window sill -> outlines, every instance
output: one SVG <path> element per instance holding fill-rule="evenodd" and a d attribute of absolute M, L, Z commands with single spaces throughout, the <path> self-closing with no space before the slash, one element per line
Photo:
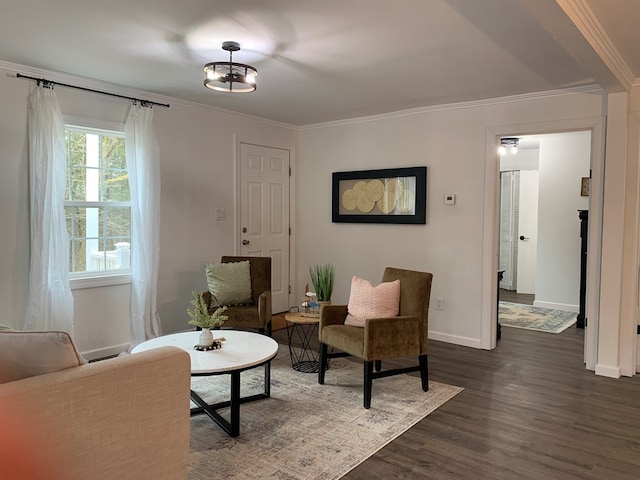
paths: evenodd
<path fill-rule="evenodd" d="M 71 290 L 112 286 L 127 284 L 131 284 L 131 276 L 130 272 L 125 274 L 106 275 L 91 277 L 82 277 L 70 279 L 70 284 Z"/>

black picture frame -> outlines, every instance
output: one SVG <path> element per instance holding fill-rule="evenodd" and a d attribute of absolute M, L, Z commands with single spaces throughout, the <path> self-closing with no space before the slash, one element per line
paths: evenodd
<path fill-rule="evenodd" d="M 426 186 L 427 166 L 414 167 L 338 172 L 332 173 L 332 223 L 378 223 L 401 224 L 426 224 Z"/>

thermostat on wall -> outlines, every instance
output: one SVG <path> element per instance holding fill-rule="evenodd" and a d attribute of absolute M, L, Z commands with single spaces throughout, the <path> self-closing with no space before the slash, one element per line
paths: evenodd
<path fill-rule="evenodd" d="M 455 205 L 456 199 L 456 195 L 454 194 L 445 194 L 444 197 L 444 204 L 447 205 Z"/>

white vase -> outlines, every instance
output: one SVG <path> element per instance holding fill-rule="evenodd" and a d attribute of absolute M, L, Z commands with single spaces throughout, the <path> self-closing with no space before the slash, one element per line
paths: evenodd
<path fill-rule="evenodd" d="M 198 345 L 200 347 L 210 347 L 213 343 L 213 336 L 211 330 L 208 328 L 202 328 L 201 332 L 200 333 Z"/>

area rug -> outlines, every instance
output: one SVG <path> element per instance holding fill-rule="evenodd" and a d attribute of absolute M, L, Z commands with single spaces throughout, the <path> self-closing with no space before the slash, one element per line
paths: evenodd
<path fill-rule="evenodd" d="M 545 332 L 559 334 L 577 322 L 577 313 L 569 311 L 532 306 L 501 301 L 499 304 L 499 319 L 501 326 L 511 327 Z"/>
<path fill-rule="evenodd" d="M 194 416 L 191 420 L 191 445 L 188 480 L 217 478 L 246 480 L 265 479 L 291 480 L 338 479 L 460 392 L 462 388 L 430 381 L 429 392 L 422 392 L 418 376 L 401 375 L 374 380 L 371 409 L 367 410 L 362 407 L 362 365 L 344 358 L 332 359 L 324 385 L 317 384 L 317 375 L 292 370 L 287 347 L 281 347 L 278 356 L 272 363 L 271 398 L 243 404 L 240 412 L 241 424 L 239 437 L 231 438 L 205 415 Z M 216 377 L 193 377 L 191 387 L 210 403 L 228 399 L 229 376 Z M 242 373 L 241 396 L 261 392 L 264 369 L 259 367 Z"/>

